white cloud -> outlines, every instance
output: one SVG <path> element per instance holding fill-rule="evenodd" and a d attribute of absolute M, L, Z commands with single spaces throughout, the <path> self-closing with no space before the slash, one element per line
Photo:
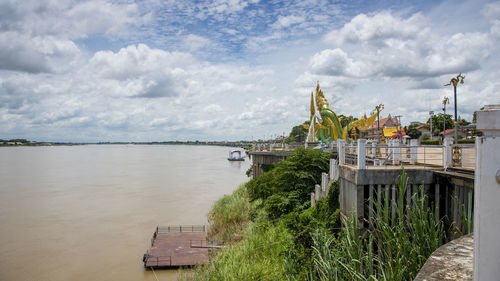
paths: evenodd
<path fill-rule="evenodd" d="M 386 39 L 397 39 L 402 40 L 416 38 L 418 34 L 427 31 L 423 26 L 427 20 L 419 13 L 413 15 L 406 20 L 394 15 L 389 11 L 385 11 L 371 15 L 361 14 L 354 17 L 351 21 L 347 23 L 339 30 L 334 30 L 328 33 L 324 38 L 325 42 L 338 46 L 348 43 L 367 43 L 376 45 L 387 44 Z"/>
<path fill-rule="evenodd" d="M 302 16 L 291 15 L 287 16 L 279 16 L 275 23 L 271 25 L 275 28 L 285 28 L 290 27 L 290 26 L 295 24 L 299 24 L 305 21 L 305 18 Z"/>
<path fill-rule="evenodd" d="M 199 49 L 207 46 L 211 44 L 211 40 L 207 38 L 193 34 L 190 34 L 184 38 L 184 44 L 188 50 L 193 51 L 195 51 Z"/>
<path fill-rule="evenodd" d="M 488 34 L 482 33 L 459 33 L 451 35 L 443 35 L 432 32 L 430 27 L 419 13 L 412 15 L 407 19 L 403 19 L 388 12 L 382 12 L 372 16 L 360 15 L 355 17 L 340 29 L 330 32 L 325 40 L 336 44 L 353 43 L 359 43 L 363 46 L 360 50 L 347 47 L 343 49 L 325 50 L 314 55 L 311 59 L 310 65 L 313 72 L 318 74 L 339 76 L 380 77 L 429 77 L 458 72 L 474 71 L 480 67 L 480 62 L 485 60 L 491 54 L 491 44 Z"/>

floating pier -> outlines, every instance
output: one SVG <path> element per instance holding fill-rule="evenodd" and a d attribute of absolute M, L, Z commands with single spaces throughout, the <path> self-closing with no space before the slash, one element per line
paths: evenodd
<path fill-rule="evenodd" d="M 151 248 L 143 255 L 144 268 L 172 268 L 186 266 L 192 266 L 201 263 L 206 263 L 209 259 L 208 252 L 209 248 L 216 248 L 221 247 L 207 242 L 207 227 L 204 225 L 188 225 L 184 226 L 171 226 L 157 227 L 151 239 Z"/>

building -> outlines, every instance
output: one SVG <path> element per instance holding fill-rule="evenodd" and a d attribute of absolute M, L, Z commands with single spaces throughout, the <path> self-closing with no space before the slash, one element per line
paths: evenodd
<path fill-rule="evenodd" d="M 378 122 L 377 120 L 366 130 L 362 131 L 362 133 L 366 139 L 378 139 L 378 131 L 382 136 L 383 131 L 383 138 L 391 138 L 398 134 L 398 131 L 403 131 L 396 117 L 392 117 L 390 114 L 385 118 L 381 118 Z M 380 132 L 379 130 L 380 127 Z M 404 131 L 403 134 L 404 136 Z"/>

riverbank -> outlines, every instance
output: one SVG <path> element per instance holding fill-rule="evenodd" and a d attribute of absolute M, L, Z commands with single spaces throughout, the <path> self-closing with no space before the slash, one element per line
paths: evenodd
<path fill-rule="evenodd" d="M 436 220 L 433 209 L 422 192 L 415 193 L 411 198 L 415 203 L 412 208 L 401 200 L 390 202 L 385 198 L 372 210 L 373 220 L 365 231 L 359 232 L 356 219 L 342 217 L 338 208 L 338 185 L 333 183 L 327 198 L 317 202 L 314 207 L 310 207 L 309 195 L 315 184 L 320 182 L 321 172 L 326 172 L 329 155 L 318 151 L 299 149 L 296 153 L 260 177 L 249 181 L 232 194 L 217 201 L 210 214 L 210 222 L 216 224 L 211 235 L 214 239 L 223 238 L 230 241 L 225 249 L 214 252 L 211 263 L 196 267 L 194 274 L 181 276 L 185 280 L 329 280 L 410 280 L 414 278 L 432 252 L 445 242 L 445 230 L 442 221 Z M 402 169 L 398 186 L 400 194 L 405 194 L 408 179 Z"/>

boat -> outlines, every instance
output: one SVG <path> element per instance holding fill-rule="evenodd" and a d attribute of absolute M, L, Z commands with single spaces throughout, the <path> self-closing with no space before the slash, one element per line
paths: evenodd
<path fill-rule="evenodd" d="M 241 155 L 241 151 L 239 150 L 231 150 L 229 153 L 228 161 L 244 161 L 244 157 Z"/>

